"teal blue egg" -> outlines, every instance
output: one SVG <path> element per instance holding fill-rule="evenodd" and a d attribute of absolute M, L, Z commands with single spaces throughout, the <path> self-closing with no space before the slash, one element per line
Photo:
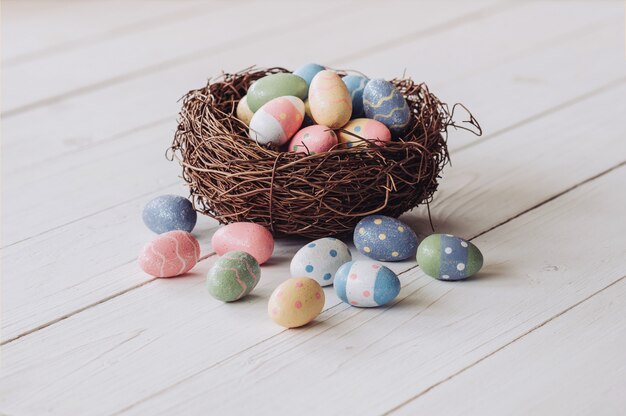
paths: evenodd
<path fill-rule="evenodd" d="M 307 90 L 310 86 L 312 80 L 316 74 L 326 69 L 325 67 L 318 64 L 312 63 L 303 66 L 295 70 L 293 74 L 298 76 L 305 80 L 307 85 Z M 306 95 L 308 96 L 308 90 Z"/>

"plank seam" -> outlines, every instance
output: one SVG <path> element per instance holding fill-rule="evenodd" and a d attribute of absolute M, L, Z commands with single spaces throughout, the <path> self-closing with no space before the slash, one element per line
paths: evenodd
<path fill-rule="evenodd" d="M 477 365 L 530 334 L 539 329 L 572 310 L 604 291 L 619 283 L 626 278 L 626 274 L 588 296 L 549 318 L 541 323 L 537 325 L 505 344 L 488 354 L 482 357 L 471 364 L 454 373 L 446 378 L 436 383 L 425 389 L 416 395 L 398 405 L 382 414 L 385 416 L 394 413 L 403 407 L 418 399 L 439 386 L 451 380 L 461 374 Z"/>

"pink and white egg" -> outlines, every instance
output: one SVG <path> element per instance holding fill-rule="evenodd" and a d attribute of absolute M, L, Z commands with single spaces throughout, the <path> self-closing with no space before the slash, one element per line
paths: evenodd
<path fill-rule="evenodd" d="M 161 234 L 144 246 L 140 253 L 138 260 L 140 266 L 143 271 L 155 277 L 175 277 L 186 273 L 196 265 L 200 256 L 200 247 L 196 238 L 188 232 L 179 230 L 175 230 Z"/>
<path fill-rule="evenodd" d="M 301 126 L 304 118 L 305 109 L 303 101 L 299 98 L 294 96 L 283 96 L 271 100 L 262 106 L 259 110 L 255 112 L 250 121 L 249 136 L 254 140 L 260 144 L 272 144 L 279 146 L 287 142 L 298 130 Z"/>

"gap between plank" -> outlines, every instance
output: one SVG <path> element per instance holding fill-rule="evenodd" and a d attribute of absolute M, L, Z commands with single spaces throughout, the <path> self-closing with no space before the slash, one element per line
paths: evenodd
<path fill-rule="evenodd" d="M 388 415 L 406 405 L 436 387 L 458 375 L 489 357 L 530 333 L 565 313 L 626 277 L 624 276 L 595 292 L 591 295 L 560 312 L 552 317 L 490 353 L 441 381 L 431 386 L 397 406 L 387 411 L 384 415 Z M 127 406 L 112 414 L 117 416 L 157 396 L 170 389 L 186 382 L 201 374 L 214 368 L 274 338 L 289 331 L 289 329 L 284 329 L 279 332 L 223 359 L 211 365 L 177 381 Z M 578 183 L 532 207 L 490 228 L 471 237 L 467 241 L 471 241 L 510 222 L 510 221 L 534 210 L 583 185 L 592 182 L 609 173 L 626 165 L 626 160 L 592 177 Z M 341 306 L 347 306 L 320 322 L 324 322 L 350 307 L 341 301 L 322 312 L 325 313 Z M 421 287 L 409 293 L 404 297 L 388 307 L 382 309 L 382 313 L 406 299 L 421 289 Z M 417 264 L 397 274 L 400 276 L 418 267 Z M 428 306 L 430 306 L 446 295 L 448 291 Z M 417 279 L 407 284 L 403 289 L 419 280 Z M 322 333 L 335 327 L 336 324 L 325 329 Z M 348 316 L 338 324 L 352 317 Z"/>
<path fill-rule="evenodd" d="M 135 70 L 104 80 L 70 90 L 64 93 L 55 95 L 17 107 L 2 113 L 2 117 L 9 118 L 18 114 L 59 102 L 66 99 L 91 92 L 130 80 L 176 67 L 196 60 L 200 57 L 222 49 L 234 48 L 248 42 L 251 37 L 256 39 L 282 33 L 293 28 L 298 28 L 302 26 L 303 20 L 293 24 L 258 32 L 217 45 L 201 50 L 192 52 Z M 400 40 L 393 45 L 405 43 L 429 34 L 430 29 L 440 32 L 453 27 L 452 24 L 461 25 L 502 11 L 517 4 L 511 1 L 495 4 L 441 23 L 433 27 L 396 38 Z M 388 46 L 389 41 L 355 53 L 351 57 L 356 57 Z M 318 17 L 326 16 L 328 12 L 324 12 L 320 14 L 306 17 L 307 22 Z M 337 12 L 351 5 L 346 3 L 333 10 Z M 366 7 L 372 7 L 371 3 Z"/>
<path fill-rule="evenodd" d="M 141 287 L 156 280 L 156 278 L 152 278 L 141 283 L 112 294 L 96 302 L 84 306 L 74 311 L 66 313 L 60 317 L 24 332 L 4 341 L 0 342 L 0 346 L 10 343 L 24 336 L 45 328 L 107 301 L 114 299 L 137 288 Z M 474 239 L 499 227 L 573 190 L 580 186 L 597 179 L 602 176 L 625 165 L 626 160 L 594 176 L 586 179 L 545 200 L 474 236 L 470 240 Z M 533 122 L 541 119 L 547 115 L 552 114 L 584 100 L 588 99 L 607 90 L 610 87 L 625 81 L 626 77 L 612 81 L 604 86 L 582 95 L 566 102 L 567 105 L 560 105 L 527 118 L 528 122 Z M 63 227 L 108 210 L 125 204 L 146 196 L 158 191 L 158 190 L 143 194 L 131 199 L 101 210 L 97 212 L 77 219 L 70 222 L 53 228 L 13 243 L 5 247 L 9 247 L 32 238 Z M 522 123 L 515 123 L 512 128 L 501 129 L 498 134 L 512 130 L 521 126 L 527 122 Z M 416 265 L 398 274 L 401 275 L 417 267 Z M 456 151 L 462 151 L 472 146 L 464 146 Z M 493 139 L 494 134 L 487 137 Z M 177 182 L 166 186 L 174 186 Z M 478 142 L 483 143 L 486 138 Z M 326 310 L 333 309 L 336 305 Z"/>
<path fill-rule="evenodd" d="M 97 33 L 81 38 L 67 41 L 37 50 L 25 53 L 6 59 L 3 63 L 6 68 L 29 62 L 44 57 L 48 57 L 57 53 L 69 51 L 113 38 L 122 37 L 125 35 L 144 31 L 158 25 L 166 25 L 213 12 L 217 10 L 227 9 L 235 3 L 222 3 L 211 9 L 207 9 L 206 5 L 191 7 L 164 15 L 160 15 L 119 26 L 103 32 Z"/>
<path fill-rule="evenodd" d="M 412 402 L 418 399 L 434 389 L 477 365 L 513 344 L 523 338 L 572 310 L 604 291 L 619 283 L 626 278 L 626 274 L 588 296 L 542 322 L 500 347 L 477 360 L 473 363 L 461 369 L 444 379 L 436 383 L 425 389 L 416 395 L 398 405 L 382 414 L 385 416 L 390 415 Z M 619 165 L 625 165 L 623 163 Z"/>

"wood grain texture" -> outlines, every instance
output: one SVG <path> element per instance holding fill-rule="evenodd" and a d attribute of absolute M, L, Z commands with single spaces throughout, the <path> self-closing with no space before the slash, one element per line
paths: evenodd
<path fill-rule="evenodd" d="M 620 118 L 626 105 L 626 71 L 623 64 L 623 6 L 620 1 L 535 2 L 387 2 L 384 7 L 401 6 L 408 10 L 370 30 L 344 24 L 347 11 L 354 22 L 372 22 L 382 14 L 378 3 L 316 2 L 317 11 L 330 15 L 316 23 L 316 42 L 293 44 L 310 37 L 311 3 L 286 3 L 291 15 L 265 20 L 282 2 L 270 2 L 267 10 L 241 15 L 234 38 L 212 39 L 222 21 L 206 26 L 202 17 L 220 17 L 258 7 L 240 3 L 189 1 L 128 1 L 124 17 L 113 12 L 116 1 L 67 2 L 58 0 L 3 2 L 2 38 L 8 37 L 12 48 L 3 49 L 3 106 L 3 149 L 2 350 L 0 414 L 56 414 L 285 413 L 306 402 L 300 413 L 361 414 L 401 413 L 406 414 L 613 414 L 625 405 L 620 395 L 626 363 L 618 352 L 623 341 L 625 224 L 618 220 L 626 207 L 621 186 L 626 178 L 626 147 Z M 227 306 L 208 297 L 203 278 L 215 257 L 204 262 L 187 278 L 154 281 L 136 268 L 135 253 L 152 236 L 140 222 L 141 207 L 149 198 L 165 192 L 184 194 L 177 167 L 161 157 L 175 125 L 176 98 L 221 69 L 238 70 L 252 63 L 293 67 L 312 60 L 388 78 L 406 72 L 425 81 L 444 101 L 464 101 L 475 113 L 488 133 L 479 141 L 451 135 L 452 166 L 447 169 L 432 209 L 438 230 L 475 238 L 488 260 L 479 278 L 452 285 L 425 277 L 411 260 L 391 265 L 404 282 L 400 299 L 392 306 L 368 311 L 343 305 L 327 287 L 325 311 L 314 325 L 285 332 L 266 318 L 266 303 L 273 288 L 288 276 L 289 259 L 306 240 L 289 239 L 278 242 L 274 259 L 263 268 L 261 283 L 250 298 Z M 425 208 L 402 217 L 423 235 L 429 232 Z M 216 223 L 203 217 L 197 232 L 206 254 Z M 180 41 L 183 34 L 199 39 L 189 43 Z"/>
<path fill-rule="evenodd" d="M 44 234 L 23 246 L 11 247 L 5 254 L 8 267 L 16 277 L 11 286 L 25 297 L 43 300 L 35 302 L 38 308 L 33 308 L 16 298 L 14 302 L 7 301 L 4 340 L 21 332 L 37 327 L 45 322 L 65 315 L 101 298 L 113 295 L 143 282 L 148 277 L 138 273 L 133 262 L 134 254 L 150 236 L 137 219 L 143 203 L 160 192 L 183 192 L 176 184 L 177 167 L 163 160 L 160 152 L 141 152 L 141 148 L 151 148 L 155 136 L 166 145 L 170 138 L 159 125 L 120 139 L 134 142 L 133 147 L 120 152 L 119 147 L 122 143 L 115 141 L 106 144 L 104 148 L 98 147 L 91 149 L 81 158 L 71 155 L 48 164 L 48 182 L 41 182 L 35 170 L 32 175 L 33 180 L 14 188 L 17 192 L 9 194 L 15 208 L 25 206 L 28 195 L 18 191 L 25 186 L 56 190 L 52 200 L 57 202 L 49 218 L 37 218 L 45 225 L 65 214 L 70 222 L 67 232 L 62 225 L 51 234 Z M 13 253 L 40 253 L 44 251 L 55 253 L 58 249 L 50 247 L 58 238 L 68 242 L 56 247 L 64 247 L 63 256 L 68 259 L 78 255 L 87 258 L 94 267 L 80 273 L 62 263 L 51 269 L 55 272 L 52 278 L 46 277 L 50 257 L 44 256 L 31 262 L 24 262 L 24 257 Z M 546 91 L 556 100 L 551 89 L 528 90 L 503 77 L 511 64 L 521 67 L 534 65 L 537 56 L 530 54 L 521 60 L 506 64 L 504 70 L 498 65 L 487 74 L 489 79 L 500 84 L 493 94 L 498 94 L 507 88 L 518 95 L 537 98 L 537 91 Z M 93 172 L 102 172 L 108 170 L 116 187 L 104 189 L 103 193 L 85 195 L 86 200 L 73 204 L 70 211 L 66 213 L 62 200 L 80 189 L 89 189 Z M 529 107 L 516 112 L 506 112 L 500 117 L 490 117 L 491 123 L 500 126 L 514 124 L 534 114 L 535 108 Z M 112 263 L 102 261 L 102 242 L 110 242 L 108 247 L 116 246 L 115 237 L 126 228 L 129 235 L 122 245 L 127 248 L 104 258 L 122 258 Z M 583 82 L 573 84 L 582 88 L 603 74 L 591 70 L 588 75 L 582 71 L 578 75 Z M 590 52 L 597 51 L 599 55 L 592 55 L 595 61 L 604 62 L 611 51 L 610 44 L 604 48 L 590 48 Z M 103 203 L 114 201 L 118 197 L 130 199 L 112 206 L 102 207 Z M 499 111 L 499 105 L 491 99 L 491 107 L 484 111 L 488 114 Z M 90 215 L 80 211 L 81 206 L 90 209 L 95 206 L 98 210 Z M 614 76 L 615 66 L 604 65 L 605 71 Z M 81 229 L 93 230 L 97 237 L 88 237 Z M 556 68 L 563 64 L 563 59 L 548 62 Z M 521 47 L 524 43 L 522 37 L 510 47 Z M 71 241 L 74 232 L 84 236 L 75 238 L 81 245 Z M 143 175 L 129 173 L 141 166 Z M 28 211 L 19 210 L 20 215 L 32 218 Z M 554 48 L 540 54 L 554 56 Z M 571 94 L 564 81 L 561 91 Z M 565 55 L 568 60 L 576 59 L 573 49 L 571 55 Z M 93 244 L 83 244 L 84 238 L 90 238 Z M 571 42 L 584 46 L 576 37 Z M 152 188 L 154 193 L 142 193 L 147 188 Z M 40 212 L 41 207 L 33 207 L 33 212 Z M 607 41 L 612 31 L 610 27 L 607 33 Z M 484 102 L 489 102 L 489 96 L 484 96 Z M 24 224 L 22 219 L 12 224 Z M 499 20 L 501 16 L 494 16 L 492 20 Z M 10 305 L 15 305 L 18 309 L 14 311 Z M 371 65 L 378 61 L 373 57 Z M 459 142 L 451 141 L 453 147 Z M 62 176 L 53 174 L 57 170 Z M 109 161 L 115 159 L 115 166 Z M 163 188 L 169 182 L 171 187 Z M 115 208 L 108 213 L 107 208 Z M 557 44 L 557 50 L 563 45 Z"/>
<path fill-rule="evenodd" d="M 193 275 L 183 279 L 158 280 L 4 346 L 7 364 L 2 386 L 30 386 L 15 390 L 3 407 L 33 412 L 45 405 L 59 413 L 78 412 L 89 407 L 89 396 L 114 398 L 103 404 L 102 413 L 119 411 L 154 396 L 159 409 L 162 393 L 173 391 L 191 401 L 195 391 L 207 400 L 227 394 L 220 385 L 243 383 L 254 374 L 255 391 L 265 392 L 263 384 L 291 378 L 273 375 L 288 369 L 278 363 L 264 366 L 245 352 L 251 349 L 255 355 L 279 357 L 311 351 L 310 361 L 290 362 L 289 367 L 321 365 L 313 381 L 329 378 L 347 384 L 346 365 L 335 367 L 326 355 L 338 336 L 354 352 L 377 347 L 397 327 L 430 309 L 447 305 L 445 311 L 427 320 L 435 327 L 425 332 L 422 327 L 399 331 L 401 344 L 411 349 L 416 342 L 430 342 L 428 352 L 438 367 L 451 360 L 476 359 L 509 339 L 501 334 L 528 330 L 536 324 L 537 314 L 553 312 L 579 295 L 607 281 L 600 278 L 591 283 L 577 274 L 578 280 L 531 283 L 529 291 L 538 284 L 546 285 L 548 292 L 562 291 L 559 301 L 520 290 L 527 287 L 516 279 L 519 289 L 513 291 L 505 279 L 494 287 L 480 282 L 500 282 L 494 278 L 515 271 L 528 274 L 531 260 L 546 267 L 555 265 L 541 255 L 546 249 L 540 244 L 551 244 L 549 225 L 561 227 L 543 212 L 538 218 L 547 218 L 536 227 L 547 227 L 543 235 L 530 228 L 528 235 L 522 232 L 526 222 L 511 235 L 498 233 L 492 240 L 483 235 L 478 244 L 491 259 L 483 274 L 484 278 L 460 284 L 474 291 L 457 291 L 455 302 L 446 294 L 450 286 L 427 279 L 414 269 L 403 275 L 404 293 L 410 297 L 392 308 L 367 311 L 342 305 L 328 288 L 326 310 L 317 326 L 301 331 L 283 331 L 265 318 L 266 300 L 274 287 L 287 276 L 288 260 L 301 243 L 290 239 L 280 246 L 274 263 L 265 268 L 255 295 L 238 304 L 226 305 L 210 299 L 203 289 L 203 276 L 211 262 L 200 266 Z M 619 126 L 602 136 L 604 148 L 613 148 L 612 159 L 597 159 L 597 165 L 577 163 L 590 150 L 582 145 L 589 132 L 577 127 L 563 133 L 563 121 L 579 118 L 603 102 L 623 103 L 625 86 L 508 133 L 505 140 L 491 140 L 460 153 L 442 188 L 441 216 L 436 218 L 441 230 L 469 237 L 483 232 L 527 210 L 626 159 L 626 151 Z M 187 384 L 197 374 L 211 373 L 243 352 L 246 359 L 236 364 L 230 376 L 209 377 Z M 400 391 L 389 390 L 390 397 L 406 399 L 416 392 L 413 384 Z M 373 358 L 367 353 L 352 361 L 359 369 Z M 405 369 L 409 355 L 388 368 L 396 372 Z M 323 348 L 302 347 L 308 339 L 324 344 Z M 355 405 L 352 400 L 342 401 L 333 395 L 334 406 Z M 542 156 L 527 150 L 532 143 L 541 144 Z M 512 238 L 535 242 L 531 247 L 509 242 Z M 621 266 L 614 264 L 605 277 L 610 279 Z M 415 368 L 424 378 L 433 368 Z M 262 393 L 260 406 L 273 406 Z M 205 389 L 220 390 L 219 395 L 199 393 Z M 611 225 L 616 241 L 622 228 Z M 455 348 L 464 338 L 472 342 L 459 349 Z M 371 317 L 390 316 L 394 324 Z M 423 297 L 429 287 L 437 287 L 436 293 Z M 551 161 L 559 154 L 563 162 L 557 166 Z M 396 270 L 408 269 L 406 264 L 392 264 Z M 539 187 L 532 185 L 547 177 L 552 177 Z M 582 144 L 563 151 L 571 141 Z M 443 333 L 453 338 L 441 344 Z M 567 232 L 579 233 L 564 222 Z M 603 113 L 609 121 L 617 113 Z M 442 354 L 442 349 L 454 349 L 454 353 Z M 185 393 L 172 387 L 185 385 Z M 152 400 L 146 400 L 145 405 L 152 410 Z M 392 406 L 383 400 L 380 409 Z M 410 216 L 406 219 L 414 224 L 417 218 Z M 514 262 L 504 255 L 517 256 Z M 415 365 L 426 365 L 415 358 Z M 368 341 L 371 332 L 378 336 Z M 508 262 L 517 267 L 504 268 Z M 381 352 L 375 356 L 389 358 Z M 561 239 L 572 240 L 568 234 Z"/>

